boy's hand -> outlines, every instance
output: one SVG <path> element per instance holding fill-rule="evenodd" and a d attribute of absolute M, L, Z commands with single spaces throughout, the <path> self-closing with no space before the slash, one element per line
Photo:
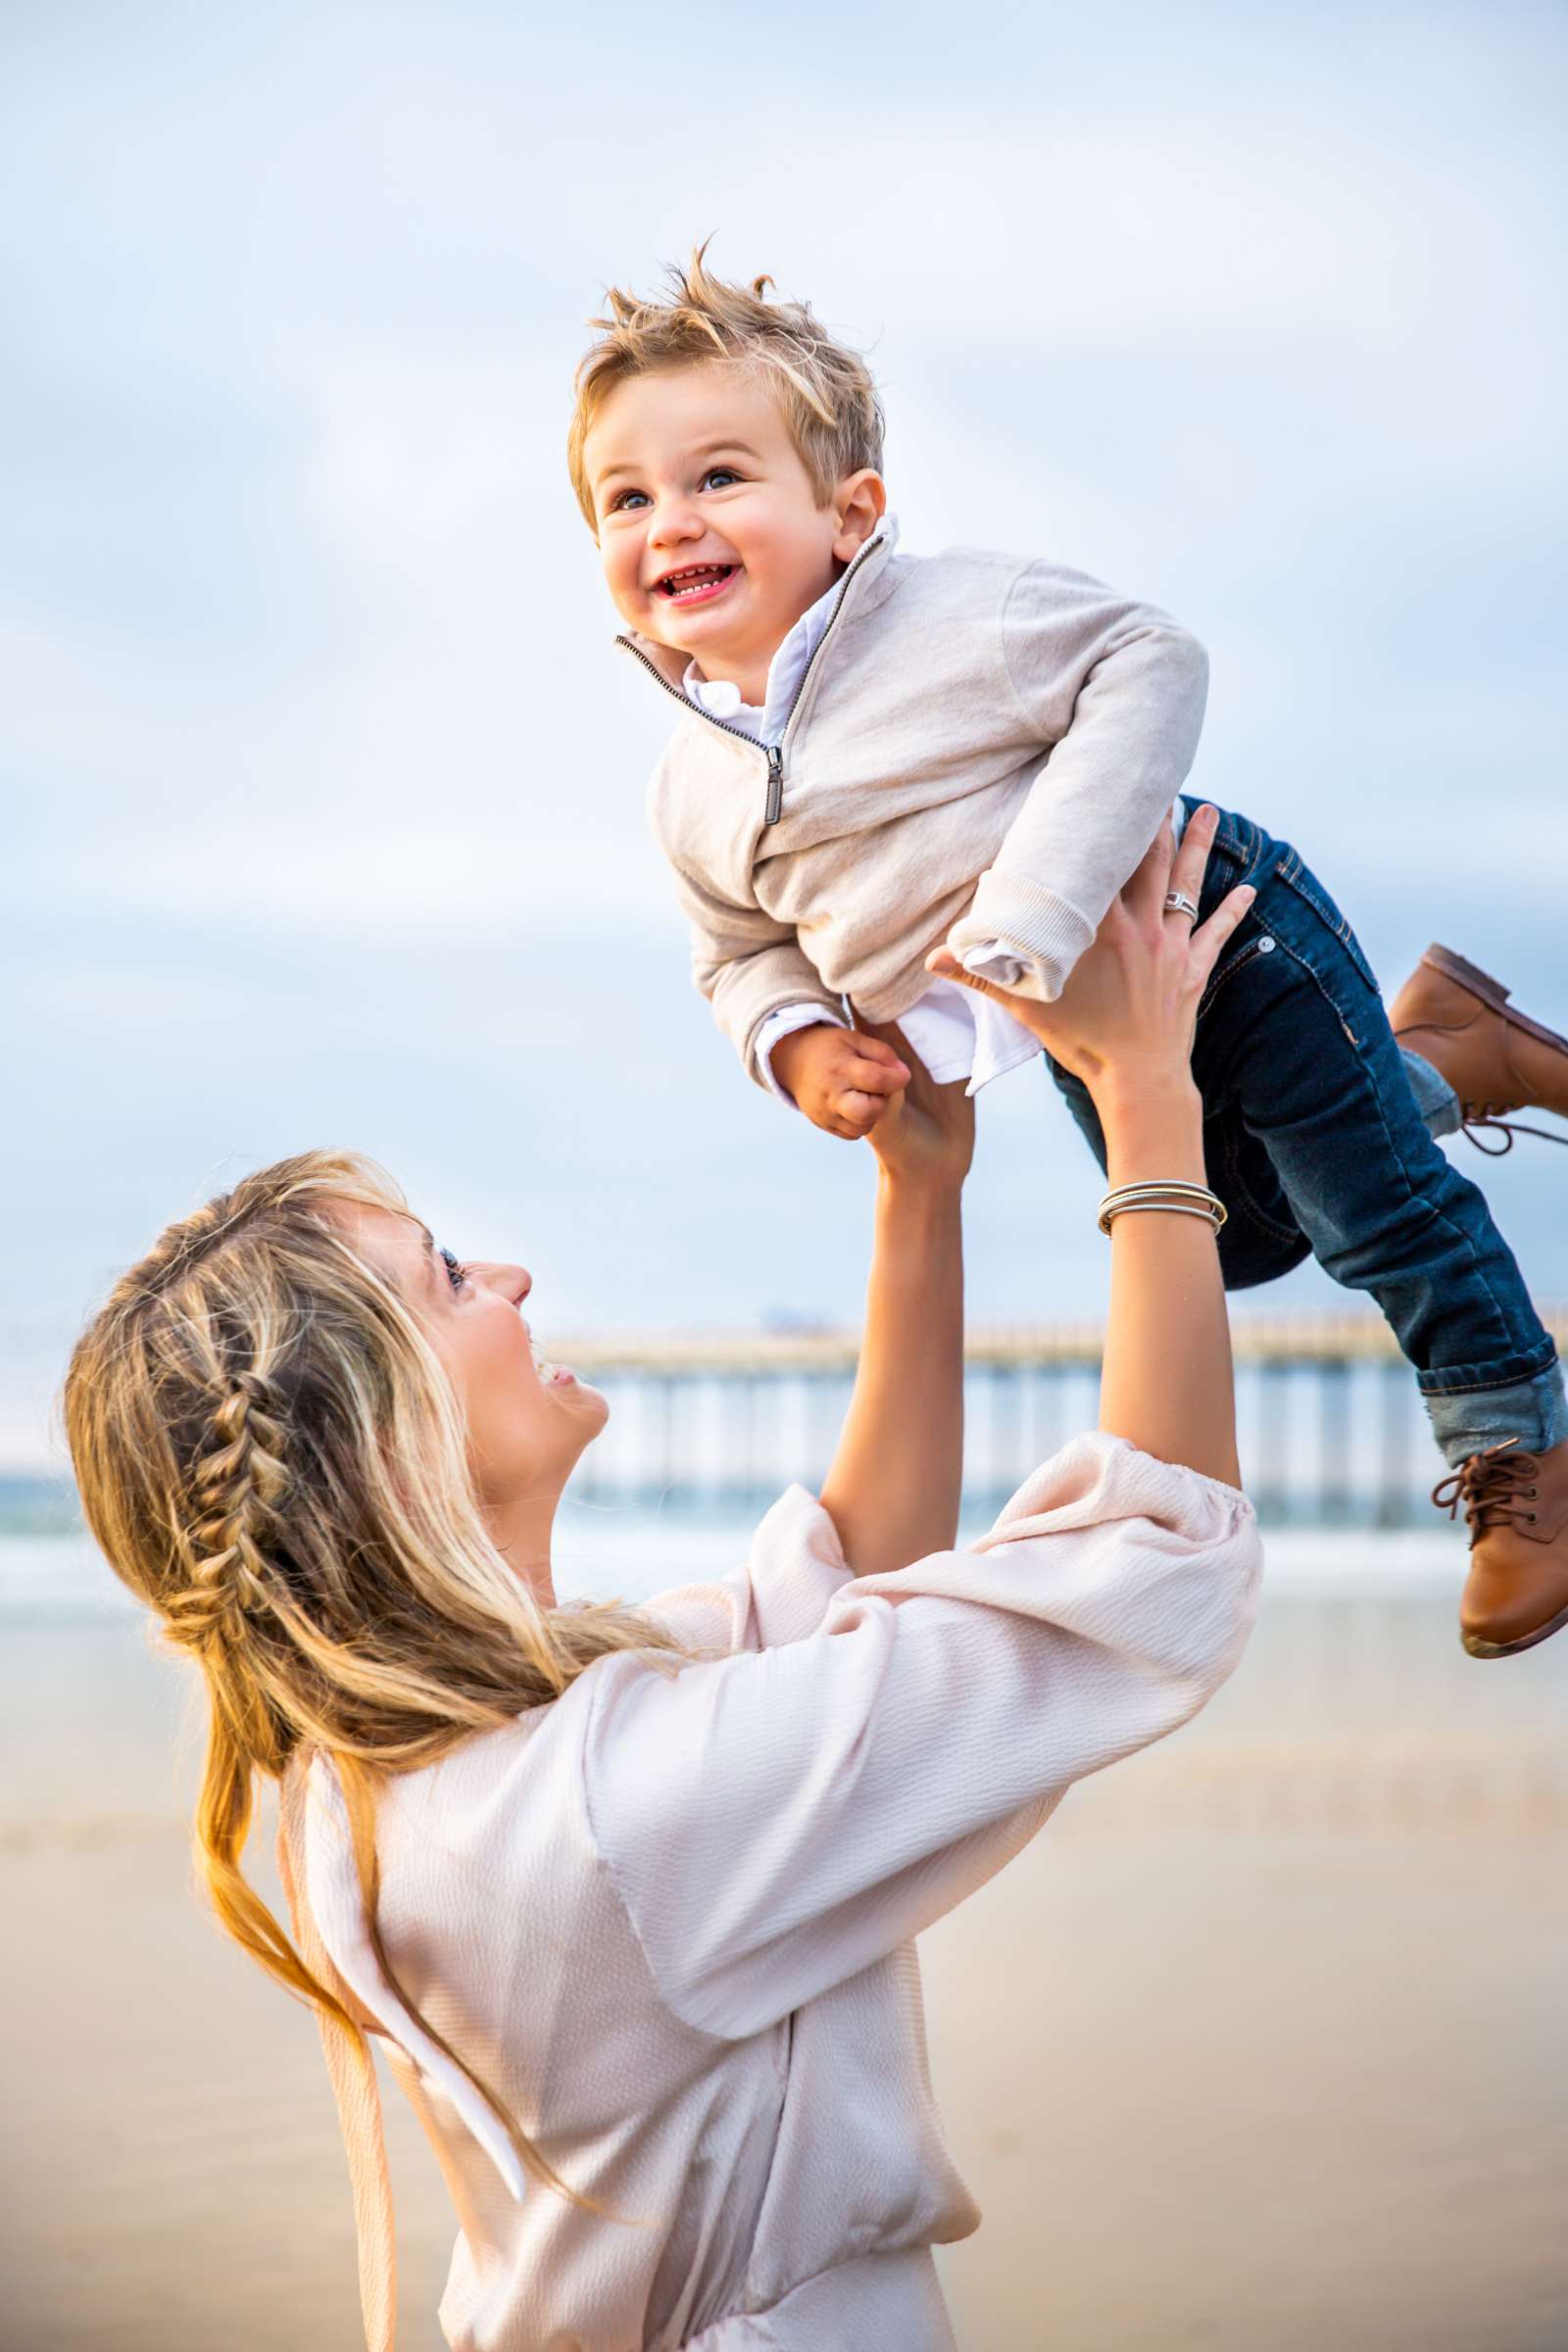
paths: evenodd
<path fill-rule="evenodd" d="M 788 1091 L 803 1113 L 816 1126 L 845 1140 L 859 1140 L 870 1134 L 892 1100 L 907 1084 L 912 1072 L 891 1044 L 884 1040 L 830 1023 L 818 1023 L 787 1034 L 773 1049 L 770 1064 L 777 1081 Z"/>

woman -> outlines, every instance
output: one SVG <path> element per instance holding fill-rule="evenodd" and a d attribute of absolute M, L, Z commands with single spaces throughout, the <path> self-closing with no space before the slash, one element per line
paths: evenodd
<path fill-rule="evenodd" d="M 972 1147 L 972 1105 L 919 1074 L 872 1138 L 879 1165 L 873 1266 L 858 1381 L 820 1502 L 795 1488 L 763 1519 L 745 1572 L 634 1611 L 558 1608 L 550 1574 L 550 1526 L 568 1473 L 607 1416 L 602 1398 L 532 1352 L 521 1267 L 458 1264 L 368 1164 L 318 1153 L 263 1172 L 170 1232 L 119 1287 L 76 1349 L 66 1392 L 72 1449 L 92 1528 L 111 1561 L 203 1666 L 212 1718 L 196 1843 L 219 1917 L 271 1973 L 318 2007 L 355 2174 L 368 2340 L 393 2343 L 391 2223 L 368 2033 L 378 2035 L 439 2153 L 462 2226 L 441 2318 L 458 2347 L 929 2352 L 953 2345 L 930 2248 L 972 2230 L 978 2216 L 941 2144 L 929 2092 L 911 1937 L 1019 1850 L 1074 1780 L 1174 1728 L 1200 1705 L 1237 1657 L 1250 1611 L 1257 1544 L 1237 1481 L 1228 1343 L 1189 1054 L 1199 995 L 1250 893 L 1190 933 L 1212 822 L 1154 849 L 1057 1005 L 1015 1007 L 1093 1092 L 1127 1212 L 1110 1215 L 1111 1295 L 1100 1426 L 1030 1478 L 986 1539 L 957 1553 L 961 1387 L 960 1193 Z M 257 1775 L 280 1780 L 293 1942 L 240 1874 Z"/>

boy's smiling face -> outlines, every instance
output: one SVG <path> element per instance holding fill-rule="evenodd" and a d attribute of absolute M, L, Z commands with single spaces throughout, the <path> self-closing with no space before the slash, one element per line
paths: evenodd
<path fill-rule="evenodd" d="M 748 703 L 762 703 L 770 659 L 801 614 L 828 590 L 874 529 L 886 504 L 881 478 L 867 469 L 845 478 L 822 505 L 764 371 L 717 360 L 628 378 L 607 396 L 584 442 L 584 466 L 592 489 L 603 568 L 616 609 L 632 629 L 696 661 L 705 678 L 732 680 Z"/>

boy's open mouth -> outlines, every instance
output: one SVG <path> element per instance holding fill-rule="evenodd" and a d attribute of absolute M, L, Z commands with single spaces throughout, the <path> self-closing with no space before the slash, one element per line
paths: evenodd
<path fill-rule="evenodd" d="M 682 567 L 661 576 L 655 584 L 655 592 L 667 601 L 684 605 L 703 600 L 717 593 L 727 585 L 739 567 L 728 563 Z"/>

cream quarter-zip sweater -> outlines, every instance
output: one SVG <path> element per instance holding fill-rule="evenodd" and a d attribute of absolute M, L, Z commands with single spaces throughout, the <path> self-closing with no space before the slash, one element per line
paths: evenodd
<path fill-rule="evenodd" d="M 932 976 L 918 1002 L 901 1016 L 902 1035 L 936 1082 L 949 1083 L 963 1076 L 972 1095 L 994 1079 L 1040 1056 L 1040 1043 L 999 1000 Z M 694 661 L 681 681 L 690 701 L 762 746 L 780 741 L 807 670 L 838 605 L 839 581 L 804 613 L 772 656 L 762 707 L 746 706 L 734 683 L 705 678 Z M 783 1102 L 794 1103 L 772 1069 L 772 1050 L 787 1033 L 824 1020 L 823 1005 L 798 1003 L 772 1012 L 758 1030 L 752 1051 L 759 1073 Z M 1018 977 L 1017 958 L 1001 954 L 993 941 L 967 955 L 969 968 L 1013 987 Z M 890 515 L 885 527 L 891 533 L 897 525 Z"/>
<path fill-rule="evenodd" d="M 1078 1438 L 1029 1479 L 979 1544 L 855 1581 L 826 1512 L 798 1487 L 772 1508 L 735 1578 L 650 1603 L 703 1658 L 670 1674 L 629 1653 L 597 1661 L 561 1698 L 383 1786 L 376 1826 L 382 1945 L 408 2000 L 503 2100 L 566 2180 L 610 2211 L 595 2214 L 529 2183 L 493 2114 L 388 1982 L 367 1932 L 337 1781 L 321 1760 L 291 1765 L 283 1789 L 282 1861 L 303 1952 L 377 2029 L 438 2152 L 462 2229 L 441 2312 L 448 2344 L 468 2352 L 954 2352 L 930 2249 L 973 2230 L 979 2216 L 943 2143 L 926 2066 L 914 1936 L 986 1881 L 1042 1827 L 1069 1785 L 1173 1730 L 1200 1706 L 1237 1661 L 1254 1606 L 1259 1551 L 1251 1509 L 1239 1493 L 1105 1437 Z M 325 2036 L 354 2170 L 369 2342 L 385 2352 L 394 2338 L 390 2217 L 374 2090 L 331 2029 Z M 1025 1958 L 1008 1997 L 1036 1997 Z"/>
<path fill-rule="evenodd" d="M 927 560 L 901 555 L 886 523 L 844 574 L 837 604 L 777 743 L 762 746 L 687 703 L 684 655 L 636 636 L 621 639 L 687 709 L 650 784 L 649 814 L 691 924 L 694 978 L 758 1081 L 757 1035 L 773 1012 L 809 1003 L 837 1015 L 846 998 L 870 1020 L 898 1020 L 929 987 L 924 956 L 946 939 L 957 954 L 995 940 L 1035 969 L 1024 987 L 1054 998 L 1170 808 L 1195 755 L 1207 684 L 1202 648 L 1165 614 L 1054 564 L 960 548 Z"/>

